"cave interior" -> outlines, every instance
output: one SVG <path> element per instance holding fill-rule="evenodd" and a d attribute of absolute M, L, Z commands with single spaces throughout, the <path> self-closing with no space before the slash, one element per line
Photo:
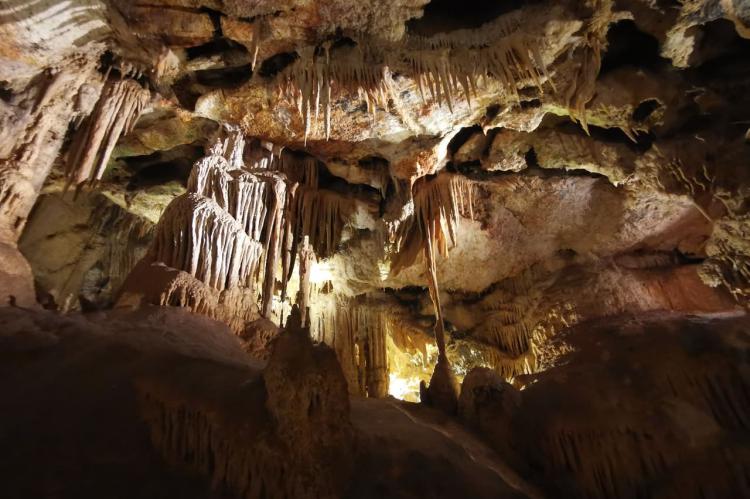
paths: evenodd
<path fill-rule="evenodd" d="M 0 497 L 11 499 L 160 498 L 750 498 L 750 60 L 750 0 L 5 0 L 0 3 L 0 391 L 0 444 Z"/>

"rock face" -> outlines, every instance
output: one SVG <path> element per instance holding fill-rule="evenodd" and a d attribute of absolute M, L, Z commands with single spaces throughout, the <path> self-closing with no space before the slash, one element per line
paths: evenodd
<path fill-rule="evenodd" d="M 699 497 L 702 490 L 720 496 L 743 495 L 744 480 L 741 476 L 750 464 L 745 446 L 737 443 L 747 431 L 747 384 L 744 361 L 736 362 L 736 356 L 746 340 L 747 321 L 745 317 L 685 318 L 652 314 L 638 319 L 624 318 L 603 320 L 573 328 L 559 339 L 569 353 L 561 358 L 558 366 L 536 377 L 520 395 L 520 404 L 512 411 L 510 425 L 507 418 L 497 418 L 510 434 L 510 440 L 526 462 L 541 465 L 541 469 L 529 473 L 541 473 L 548 482 L 549 493 L 558 496 L 631 497 L 635 494 L 663 494 L 669 497 Z M 492 428 L 488 428 L 490 439 L 494 442 Z"/>
<path fill-rule="evenodd" d="M 98 193 L 82 195 L 75 202 L 71 196 L 63 196 L 58 193 L 49 193 L 41 196 L 35 208 L 35 214 L 19 242 L 20 251 L 34 264 L 34 279 L 40 294 L 47 297 L 44 306 L 66 310 L 107 308 L 111 306 L 122 284 L 137 262 L 145 254 L 154 232 L 154 224 L 148 220 L 119 205 L 106 196 Z"/>
<path fill-rule="evenodd" d="M 126 315 L 155 307 L 180 308 L 225 324 L 241 354 L 268 365 L 264 373 L 187 374 L 186 382 L 152 372 L 136 388 L 159 457 L 211 479 L 214 493 L 243 496 L 446 495 L 537 495 L 523 480 L 540 484 L 551 497 L 680 496 L 683 487 L 716 496 L 747 495 L 742 336 L 714 331 L 740 325 L 750 299 L 750 6 L 746 0 L 543 0 L 506 2 L 429 0 L 351 1 L 281 0 L 67 0 L 12 0 L 0 8 L 0 308 L 10 315 L 41 305 L 62 315 L 14 315 L 14 328 L 30 330 L 30 344 L 62 341 L 49 331 L 69 313 Z M 352 414 L 369 406 L 383 418 L 456 440 L 458 420 L 482 434 L 508 465 L 504 468 L 483 449 L 461 447 L 474 463 L 467 468 L 445 451 L 466 491 L 403 480 L 425 457 L 399 434 L 360 439 Z M 400 486 L 362 484 L 354 460 L 401 480 Z M 416 452 L 415 457 L 372 451 L 380 438 Z M 423 405 L 360 401 L 356 397 L 387 399 L 389 395 Z M 226 400 L 212 394 L 220 379 L 229 379 Z M 187 382 L 202 379 L 194 393 Z"/>
<path fill-rule="evenodd" d="M 308 330 L 301 327 L 299 311 L 294 309 L 284 333 L 275 341 L 270 359 L 263 373 L 263 377 L 267 392 L 267 407 L 277 426 L 280 437 L 285 442 L 293 457 L 291 467 L 305 471 L 306 475 L 293 494 L 300 497 L 336 497 L 340 495 L 352 470 L 351 463 L 353 452 L 353 431 L 351 425 L 347 384 L 333 351 L 325 345 L 313 346 Z"/>
<path fill-rule="evenodd" d="M 247 357 L 237 337 L 223 324 L 183 310 L 152 308 L 135 312 L 113 311 L 84 315 L 4 307 L 0 311 L 1 388 L 10 397 L 2 401 L 2 426 L 15 428 L 0 435 L 1 442 L 19 450 L 11 457 L 1 457 L 5 493 L 11 497 L 102 497 L 116 490 L 133 497 L 156 498 L 165 494 L 188 498 L 233 497 L 363 497 L 385 492 L 387 497 L 418 498 L 426 491 L 438 498 L 454 497 L 458 490 L 467 490 L 476 498 L 529 498 L 517 486 L 491 470 L 501 463 L 481 441 L 457 427 L 449 429 L 466 448 L 457 447 L 450 435 L 434 431 L 429 425 L 443 426 L 430 411 L 413 416 L 386 400 L 355 400 L 351 412 L 345 382 L 332 352 L 323 346 L 314 346 L 303 334 L 283 333 L 272 358 L 265 370 Z M 393 479 L 404 471 L 413 479 Z M 469 456 L 484 456 L 474 462 Z"/>

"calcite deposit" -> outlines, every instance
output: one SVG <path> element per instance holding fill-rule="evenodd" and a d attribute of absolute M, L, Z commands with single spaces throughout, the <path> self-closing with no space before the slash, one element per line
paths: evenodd
<path fill-rule="evenodd" d="M 447 497 L 750 497 L 748 366 L 750 283 L 750 3 L 746 0 L 363 0 L 6 0 L 0 6 L 0 375 L 4 392 L 0 442 L 12 450 L 0 464 L 0 476 L 9 497 Z"/>

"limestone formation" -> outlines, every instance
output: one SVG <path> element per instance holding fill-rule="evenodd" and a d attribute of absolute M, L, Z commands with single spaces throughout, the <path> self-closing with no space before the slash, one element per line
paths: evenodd
<path fill-rule="evenodd" d="M 747 322 L 750 288 L 750 5 L 747 0 L 377 0 L 7 0 L 0 5 L 0 383 L 6 405 L 0 408 L 0 442 L 13 451 L 0 465 L 4 495 L 11 497 L 187 497 L 697 497 L 748 497 Z"/>

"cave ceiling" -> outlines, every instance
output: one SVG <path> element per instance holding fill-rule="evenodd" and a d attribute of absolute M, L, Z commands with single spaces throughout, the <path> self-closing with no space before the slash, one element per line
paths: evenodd
<path fill-rule="evenodd" d="M 439 271 L 450 289 L 477 292 L 566 251 L 580 261 L 609 258 L 621 253 L 676 251 L 696 259 L 709 256 L 714 221 L 734 210 L 726 202 L 746 195 L 747 94 L 748 5 L 744 2 L 670 2 L 637 0 L 469 2 L 460 6 L 448 1 L 401 0 L 389 2 L 237 1 L 160 0 L 152 2 L 78 0 L 65 3 L 6 1 L 2 13 L 0 61 L 6 92 L 21 91 L 40 72 L 96 55 L 100 70 L 134 78 L 153 92 L 130 132 L 117 142 L 102 187 L 122 203 L 142 198 L 155 222 L 162 204 L 149 202 L 154 183 L 174 180 L 170 193 L 186 182 L 189 168 L 223 123 L 236 125 L 255 142 L 310 155 L 322 163 L 326 183 L 352 193 L 358 205 L 345 233 L 339 287 L 353 292 L 421 284 L 417 269 L 378 279 L 376 228 L 409 216 L 409 199 L 399 194 L 423 177 L 454 171 L 478 182 L 476 218 L 462 227 L 455 260 L 440 262 Z M 487 264 L 485 277 L 469 281 L 460 276 L 477 260 Z"/>
<path fill-rule="evenodd" d="M 207 164 L 224 168 L 301 168 L 298 213 L 300 226 L 317 254 L 313 284 L 346 299 L 361 296 L 430 317 L 426 289 L 440 289 L 449 323 L 475 331 L 489 296 L 547 317 L 560 307 L 600 310 L 589 300 L 603 292 L 628 295 L 631 280 L 648 291 L 649 299 L 613 299 L 614 310 L 688 307 L 703 300 L 709 309 L 746 305 L 750 293 L 749 162 L 750 3 L 740 0 L 469 1 L 459 4 L 445 0 L 344 1 L 116 0 L 9 0 L 0 7 L 0 134 L 6 174 L 7 226 L 0 228 L 31 260 L 36 280 L 60 306 L 84 288 L 91 302 L 91 279 L 107 283 L 92 287 L 111 301 L 140 257 L 158 250 L 153 233 L 167 233 L 168 218 L 209 210 L 194 192 L 219 200 L 229 192 L 207 184 Z M 291 271 L 284 266 L 283 278 L 264 287 L 264 304 L 283 299 Z M 277 237 L 292 253 L 291 269 L 302 241 Z M 70 269 L 89 266 L 101 252 L 112 253 L 75 279 Z M 690 291 L 674 299 L 669 279 L 677 279 Z M 68 232 L 41 221 L 54 212 Z M 265 228 L 256 241 L 267 249 L 273 238 Z M 123 243 L 127 258 L 108 249 Z M 703 285 L 719 294 L 705 301 Z M 436 258 L 421 250 L 435 243 Z M 45 195 L 32 213 L 39 190 Z M 563 297 L 562 286 L 578 291 Z M 48 257 L 68 252 L 76 257 Z"/>
<path fill-rule="evenodd" d="M 0 414 L 23 432 L 0 436 L 14 450 L 0 466 L 12 497 L 80 497 L 77 480 L 87 493 L 120 476 L 133 497 L 222 495 L 249 497 L 543 497 L 604 497 L 746 497 L 749 487 L 750 376 L 747 309 L 750 305 L 750 0 L 2 0 L 0 12 L 0 380 L 8 394 Z M 209 481 L 188 493 L 182 467 Z M 25 486 L 49 492 L 13 495 Z"/>

